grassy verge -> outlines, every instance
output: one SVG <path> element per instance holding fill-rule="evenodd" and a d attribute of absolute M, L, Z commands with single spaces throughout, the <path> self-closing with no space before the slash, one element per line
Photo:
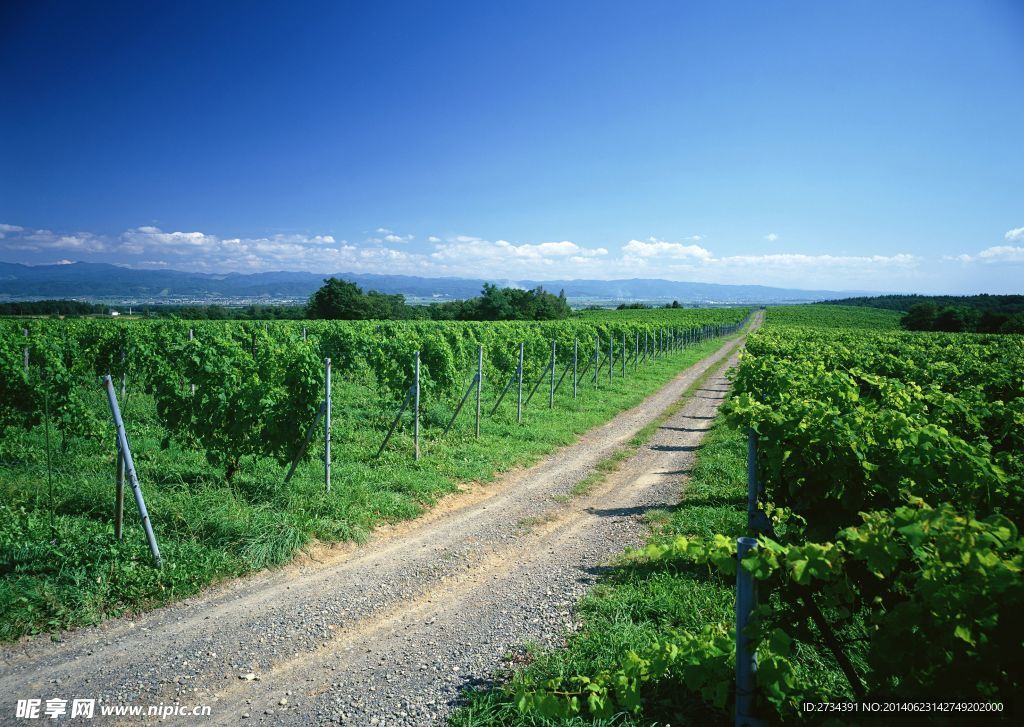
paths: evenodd
<path fill-rule="evenodd" d="M 620 565 L 579 604 L 577 614 L 583 625 L 581 630 L 571 636 L 565 648 L 535 654 L 532 662 L 524 668 L 529 678 L 536 683 L 583 674 L 593 674 L 621 663 L 622 656 L 639 645 L 653 641 L 666 628 L 697 631 L 706 624 L 731 619 L 733 607 L 733 582 L 701 569 L 682 570 L 671 566 L 655 566 L 627 561 Z M 746 523 L 745 439 L 718 419 L 703 441 L 680 505 L 670 512 L 651 512 L 654 542 L 681 534 L 709 537 L 716 533 L 743 534 Z M 649 724 L 656 721 L 674 724 L 699 724 L 725 721 L 727 716 L 705 705 L 698 696 L 689 694 L 680 684 L 662 685 L 663 693 L 651 693 L 643 719 L 622 715 L 606 722 L 593 722 L 589 718 L 555 722 L 530 715 L 522 715 L 500 688 L 473 693 L 468 704 L 453 717 L 451 724 L 463 727 L 486 725 L 608 724 Z"/>
<path fill-rule="evenodd" d="M 734 620 L 734 581 L 706 568 L 625 559 L 581 601 L 576 612 L 583 628 L 569 637 L 564 648 L 531 653 L 531 661 L 516 674 L 535 685 L 616 669 L 626 654 L 663 636 L 667 630 L 698 632 L 706 625 Z M 719 533 L 734 537 L 746 534 L 746 438 L 718 417 L 704 438 L 679 505 L 670 511 L 653 511 L 647 515 L 652 527 L 651 542 L 661 542 L 681 535 L 710 538 Z M 556 721 L 520 712 L 510 695 L 499 685 L 469 694 L 469 703 L 453 716 L 450 724 L 456 727 L 476 727 L 480 725 L 695 725 L 732 723 L 732 715 L 706 702 L 674 677 L 645 688 L 642 715 L 620 714 L 606 721 L 579 717 Z M 821 650 L 802 647 L 795 656 L 801 668 L 815 673 L 835 699 L 853 699 L 835 662 Z"/>
<path fill-rule="evenodd" d="M 197 452 L 171 444 L 162 449 L 165 437 L 151 398 L 133 392 L 123 408 L 135 459 L 166 565 L 162 571 L 153 570 L 130 494 L 126 497 L 124 541 L 114 542 L 112 520 L 115 461 L 111 431 L 95 438 L 73 438 L 53 450 L 53 491 L 48 490 L 44 430 L 5 435 L 0 448 L 0 641 L 85 624 L 185 597 L 218 580 L 287 562 L 310 541 L 362 540 L 376 524 L 414 517 L 463 482 L 489 482 L 505 470 L 530 463 L 641 401 L 683 369 L 722 346 L 718 340 L 658 359 L 596 388 L 588 378 L 574 401 L 570 384 L 561 386 L 553 411 L 539 396 L 525 409 L 523 424 L 515 423 L 515 402 L 505 402 L 495 417 L 485 417 L 479 441 L 472 436 L 472 417 L 467 410 L 445 440 L 439 436 L 452 411 L 446 404 L 425 404 L 422 419 L 425 457 L 414 463 L 410 431 L 401 429 L 380 459 L 373 458 L 394 412 L 381 406 L 381 397 L 370 380 L 335 380 L 334 387 L 332 491 L 324 494 L 319 446 L 288 485 L 282 485 L 286 468 L 269 459 L 246 458 L 231 484 Z M 98 386 L 94 404 L 100 412 L 106 406 Z M 496 392 L 486 392 L 484 412 L 488 412 Z"/>

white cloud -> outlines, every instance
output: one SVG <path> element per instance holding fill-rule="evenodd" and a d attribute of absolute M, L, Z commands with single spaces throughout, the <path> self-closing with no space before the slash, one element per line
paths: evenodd
<path fill-rule="evenodd" d="M 921 260 L 909 254 L 846 256 L 785 253 L 766 255 L 718 255 L 701 243 L 703 236 L 693 235 L 672 241 L 656 238 L 632 239 L 615 247 L 585 246 L 571 240 L 527 241 L 493 240 L 465 234 L 443 238 L 432 235 L 419 244 L 405 244 L 416 238 L 381 227 L 378 236 L 354 244 L 329 234 L 292 233 L 252 237 L 225 237 L 201 231 L 169 231 L 150 225 L 133 228 L 113 237 L 84 233 L 62 234 L 47 230 L 14 231 L 4 225 L 3 249 L 25 251 L 23 258 L 49 262 L 56 257 L 122 263 L 129 259 L 134 266 L 222 272 L 233 271 L 304 270 L 322 273 L 363 272 L 533 280 L 561 278 L 613 278 L 633 276 L 708 282 L 758 284 L 827 289 L 907 289 L 906 283 L 922 275 Z M 1024 248 L 1005 245 L 958 258 L 966 262 L 1021 261 Z"/>
<path fill-rule="evenodd" d="M 712 259 L 712 253 L 704 247 L 694 244 L 687 245 L 682 243 L 664 241 L 651 237 L 648 241 L 630 240 L 623 248 L 623 252 L 628 256 L 643 258 L 663 257 L 702 260 L 708 260 Z"/>
<path fill-rule="evenodd" d="M 28 252 L 37 252 L 47 250 L 67 250 L 82 253 L 93 253 L 102 252 L 108 249 L 108 241 L 103 237 L 87 232 L 82 232 L 67 234 L 60 234 L 44 229 L 39 229 L 24 235 L 16 234 L 25 231 L 21 228 L 18 230 L 7 230 L 4 234 L 13 234 L 11 241 L 3 243 L 6 249 Z"/>
<path fill-rule="evenodd" d="M 987 248 L 979 252 L 975 255 L 963 254 L 955 256 L 947 256 L 942 259 L 949 261 L 956 261 L 968 264 L 977 262 L 986 264 L 1003 263 L 1017 263 L 1024 262 L 1024 247 L 1020 246 L 1001 245 Z"/>
<path fill-rule="evenodd" d="M 770 242 L 775 242 L 780 238 L 775 232 L 771 232 L 764 236 L 764 239 Z"/>
<path fill-rule="evenodd" d="M 947 255 L 942 257 L 943 262 L 959 262 L 965 264 L 981 263 L 986 264 L 997 264 L 1002 263 L 1011 264 L 1024 262 L 1024 246 L 1010 245 L 999 245 L 986 248 L 974 254 Z M 1024 226 L 1008 230 L 1004 235 L 1004 239 L 1008 242 L 1024 242 Z"/>
<path fill-rule="evenodd" d="M 456 235 L 436 244 L 434 250 L 429 256 L 430 261 L 435 267 L 435 274 L 451 274 L 524 278 L 571 276 L 582 268 L 600 275 L 601 270 L 594 267 L 598 259 L 608 255 L 607 247 L 587 248 L 568 240 L 518 244 L 505 240 L 492 241 L 469 235 Z"/>
<path fill-rule="evenodd" d="M 12 233 L 21 232 L 25 229 L 20 226 L 8 224 L 0 223 L 0 239 L 3 239 L 7 233 Z"/>
<path fill-rule="evenodd" d="M 389 228 L 383 227 L 379 227 L 374 231 L 380 236 L 371 236 L 366 239 L 366 242 L 382 245 L 388 243 L 406 243 L 415 239 L 414 235 L 409 234 L 401 235 Z"/>

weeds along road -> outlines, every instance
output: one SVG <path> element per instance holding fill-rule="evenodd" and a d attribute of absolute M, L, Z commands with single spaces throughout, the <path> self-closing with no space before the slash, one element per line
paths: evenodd
<path fill-rule="evenodd" d="M 724 374 L 742 346 L 741 337 L 699 362 L 639 405 L 529 468 L 508 473 L 493 484 L 450 496 L 418 520 L 377 531 L 366 546 L 325 549 L 292 565 L 211 588 L 201 595 L 132 619 L 120 619 L 67 634 L 59 644 L 41 639 L 3 647 L 0 653 L 0 723 L 14 722 L 16 699 L 86 697 L 117 705 L 210 705 L 211 717 L 170 717 L 161 724 L 300 724 L 421 725 L 443 722 L 465 689 L 482 683 L 518 657 L 526 643 L 553 646 L 573 623 L 573 605 L 597 579 L 609 558 L 644 539 L 647 511 L 674 506 L 704 431 L 709 427 L 729 387 Z M 574 486 L 593 473 L 595 467 L 662 414 L 707 371 L 715 371 L 632 457 L 586 494 L 572 495 Z M 144 717 L 119 720 L 126 724 L 153 723 Z"/>

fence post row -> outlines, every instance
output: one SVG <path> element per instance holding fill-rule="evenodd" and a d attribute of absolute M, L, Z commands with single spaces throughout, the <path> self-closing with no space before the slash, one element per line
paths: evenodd
<path fill-rule="evenodd" d="M 139 514 L 156 568 L 160 568 L 162 564 L 159 548 L 150 520 L 128 442 L 111 375 L 107 374 L 103 378 L 108 400 L 115 426 L 119 451 L 124 460 L 127 477 L 133 492 Z"/>
<path fill-rule="evenodd" d="M 326 357 L 324 361 L 325 369 L 325 398 L 323 407 L 325 420 L 325 449 L 324 458 L 325 480 L 325 491 L 330 493 L 331 483 L 331 400 L 331 359 Z"/>
<path fill-rule="evenodd" d="M 751 648 L 750 638 L 746 632 L 750 621 L 751 614 L 757 606 L 757 584 L 752 573 L 742 566 L 743 557 L 749 552 L 758 550 L 757 539 L 749 537 L 739 537 L 737 541 L 736 618 L 736 658 L 735 667 L 736 689 L 736 706 L 735 723 L 736 727 L 755 727 L 761 724 L 754 715 L 755 690 L 757 666 L 756 649 Z"/>

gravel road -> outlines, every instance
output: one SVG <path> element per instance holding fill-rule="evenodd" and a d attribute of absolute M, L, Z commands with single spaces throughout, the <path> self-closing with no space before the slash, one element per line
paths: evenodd
<path fill-rule="evenodd" d="M 573 606 L 595 581 L 608 558 L 644 540 L 646 511 L 674 506 L 695 452 L 729 387 L 722 368 L 631 458 L 586 496 L 569 497 L 572 487 L 674 402 L 705 372 L 738 355 L 740 338 L 690 368 L 645 401 L 531 467 L 506 474 L 495 483 L 452 495 L 420 519 L 377 531 L 366 546 L 324 549 L 286 568 L 259 574 L 209 589 L 200 596 L 130 619 L 120 619 L 66 634 L 59 644 L 38 639 L 0 649 L 0 723 L 14 723 L 15 699 L 88 697 L 110 704 L 210 705 L 210 717 L 169 717 L 160 724 L 277 724 L 427 725 L 445 721 L 465 689 L 481 683 L 522 653 L 523 644 L 555 645 L 573 624 Z M 107 720 L 127 724 L 155 723 L 156 717 Z"/>

